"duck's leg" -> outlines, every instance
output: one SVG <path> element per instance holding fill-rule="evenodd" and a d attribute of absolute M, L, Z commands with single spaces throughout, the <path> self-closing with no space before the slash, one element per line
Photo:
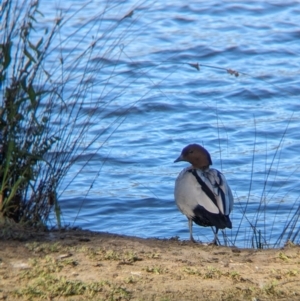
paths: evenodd
<path fill-rule="evenodd" d="M 195 243 L 196 242 L 193 237 L 192 232 L 193 220 L 189 218 L 188 219 L 189 225 L 190 239 L 191 241 Z"/>
<path fill-rule="evenodd" d="M 218 238 L 218 230 L 219 230 L 216 226 L 216 230 L 215 232 L 213 228 L 212 227 L 214 234 L 214 238 L 212 242 L 210 243 L 216 245 L 220 245 L 220 242 Z"/>

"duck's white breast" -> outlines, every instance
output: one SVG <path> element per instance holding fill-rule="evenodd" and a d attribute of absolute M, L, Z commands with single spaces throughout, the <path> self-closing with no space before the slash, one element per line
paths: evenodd
<path fill-rule="evenodd" d="M 180 211 L 184 214 L 189 217 L 195 216 L 193 211 L 199 204 L 203 207 L 208 211 L 212 213 L 218 214 L 220 212 L 219 209 L 213 202 L 206 194 L 202 189 L 200 185 L 194 175 L 189 171 L 192 167 L 188 167 L 181 171 L 176 180 L 175 185 L 175 192 L 174 190 L 175 201 Z"/>

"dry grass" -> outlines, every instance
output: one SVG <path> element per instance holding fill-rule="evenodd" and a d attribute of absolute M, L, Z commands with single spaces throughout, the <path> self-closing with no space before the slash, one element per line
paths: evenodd
<path fill-rule="evenodd" d="M 208 246 L 172 240 L 154 240 L 79 231 L 67 231 L 63 233 L 44 233 L 35 238 L 28 238 L 27 242 L 12 240 L 2 240 L 0 254 L 0 300 L 157 300 L 161 301 L 174 300 L 297 300 L 300 296 L 299 280 L 300 247 L 292 245 L 280 250 L 255 250 Z"/>

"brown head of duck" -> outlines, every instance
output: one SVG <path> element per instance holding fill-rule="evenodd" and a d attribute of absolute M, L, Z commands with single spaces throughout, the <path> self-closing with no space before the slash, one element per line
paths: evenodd
<path fill-rule="evenodd" d="M 186 161 L 192 164 L 193 168 L 201 169 L 204 170 L 208 168 L 212 163 L 211 158 L 209 153 L 205 148 L 200 145 L 196 144 L 190 144 L 183 149 L 180 156 L 173 162 Z"/>

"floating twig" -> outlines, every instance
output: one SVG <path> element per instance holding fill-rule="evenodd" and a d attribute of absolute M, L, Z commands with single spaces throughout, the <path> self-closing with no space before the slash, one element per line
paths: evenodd
<path fill-rule="evenodd" d="M 200 70 L 200 66 L 199 63 L 195 63 L 193 64 L 189 64 L 190 66 L 198 70 L 199 71 Z"/>
<path fill-rule="evenodd" d="M 126 18 L 131 18 L 133 16 L 134 12 L 134 10 L 131 11 L 127 14 L 120 20 L 122 20 Z"/>
<path fill-rule="evenodd" d="M 231 69 L 227 69 L 227 72 L 231 75 L 235 75 L 233 76 L 237 77 L 239 76 L 239 72 Z"/>

